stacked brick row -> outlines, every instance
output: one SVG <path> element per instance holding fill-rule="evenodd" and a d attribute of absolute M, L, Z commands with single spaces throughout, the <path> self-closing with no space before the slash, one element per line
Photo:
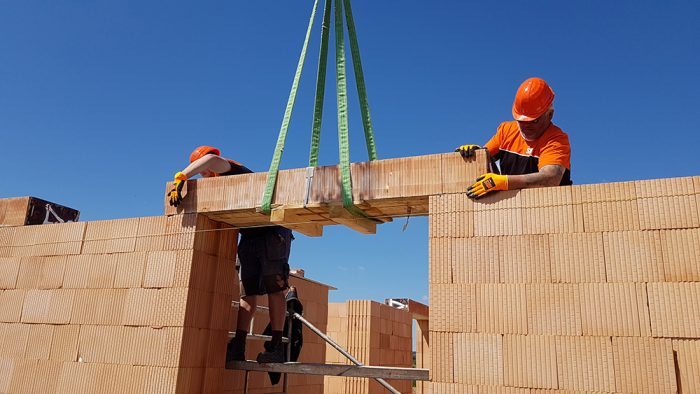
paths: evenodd
<path fill-rule="evenodd" d="M 215 369 L 223 366 L 223 353 L 218 349 L 225 346 L 231 297 L 234 291 L 235 232 L 200 216 L 182 215 L 168 218 L 156 217 L 36 226 L 0 228 L 3 246 L 0 250 L 0 335 L 3 346 L 0 350 L 0 392 L 199 392 L 215 383 Z"/>
<path fill-rule="evenodd" d="M 27 208 L 29 204 L 29 197 L 16 197 L 14 198 L 8 198 L 0 199 L 0 227 L 5 226 L 19 226 L 25 224 L 27 213 Z"/>
<path fill-rule="evenodd" d="M 653 393 L 700 392 L 700 191 L 700 177 L 693 177 L 525 190 L 518 192 L 502 192 L 475 202 L 458 193 L 430 197 L 430 310 L 431 389 L 433 393 L 494 392 L 648 392 Z"/>
<path fill-rule="evenodd" d="M 228 332 L 235 327 L 235 314 L 230 302 L 239 295 L 235 265 L 237 230 L 195 214 L 88 222 L 0 228 L 0 393 L 114 393 L 137 392 L 172 393 L 235 392 L 243 388 L 242 373 L 223 369 Z M 297 283 L 311 320 L 324 330 L 326 318 L 327 286 Z M 324 361 L 325 347 L 307 334 L 309 353 L 302 357 L 315 362 Z M 312 392 L 322 392 L 323 378 L 307 381 L 302 378 L 292 382 L 300 391 L 309 383 Z M 265 381 L 264 374 L 251 377 L 251 382 Z"/>
<path fill-rule="evenodd" d="M 328 308 L 328 335 L 357 359 L 365 365 L 380 366 L 412 367 L 412 318 L 409 312 L 372 301 L 363 300 L 361 301 L 348 301 L 344 303 L 329 303 Z M 387 390 L 373 380 L 364 378 L 325 377 L 325 394 L 364 394 L 383 393 Z M 340 364 L 353 364 L 328 344 L 326 351 L 326 362 Z M 412 393 L 411 380 L 387 380 L 391 385 L 402 393 Z"/>
<path fill-rule="evenodd" d="M 430 369 L 432 364 L 431 359 L 429 320 L 417 320 L 415 327 L 415 338 L 414 342 L 415 346 L 415 368 L 426 369 Z M 419 394 L 430 393 L 430 381 L 415 381 L 415 388 L 414 393 Z"/>

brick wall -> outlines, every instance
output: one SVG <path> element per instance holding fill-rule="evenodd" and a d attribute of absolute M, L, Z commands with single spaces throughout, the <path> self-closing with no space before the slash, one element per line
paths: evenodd
<path fill-rule="evenodd" d="M 242 388 L 242 373 L 224 370 L 225 351 L 229 330 L 235 328 L 235 314 L 230 302 L 238 297 L 238 282 L 235 269 L 237 231 L 196 214 L 32 226 L 0 227 L 0 393 L 106 393 L 147 392 L 170 393 L 237 392 Z M 325 330 L 328 287 L 301 279 L 294 279 L 306 308 L 306 317 Z M 308 332 L 301 360 L 319 362 L 325 359 L 325 347 Z M 311 393 L 322 393 L 323 378 L 301 378 L 292 381 L 292 387 Z M 268 378 L 262 374 L 253 374 L 251 382 L 263 389 Z M 263 316 L 257 323 L 263 325 L 268 322 Z M 261 351 L 251 345 L 250 352 Z"/>
<path fill-rule="evenodd" d="M 342 303 L 331 303 L 328 307 L 328 335 L 357 359 L 365 365 L 407 367 L 412 367 L 412 318 L 410 313 L 377 302 L 365 300 L 355 300 Z M 372 379 L 358 378 L 325 377 L 325 394 L 362 394 L 385 393 L 386 389 Z M 330 345 L 326 347 L 326 363 L 353 364 Z M 390 384 L 402 393 L 412 393 L 411 381 L 401 380 L 387 380 Z"/>
<path fill-rule="evenodd" d="M 430 320 L 431 384 L 432 393 L 496 392 L 531 393 L 549 389 L 570 392 L 700 392 L 700 363 L 700 177 L 694 177 L 501 192 L 475 202 L 460 193 L 437 195 L 430 198 Z"/>

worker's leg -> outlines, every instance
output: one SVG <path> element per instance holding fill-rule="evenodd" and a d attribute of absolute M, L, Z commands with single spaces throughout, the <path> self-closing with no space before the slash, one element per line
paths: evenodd
<path fill-rule="evenodd" d="M 270 319 L 272 331 L 271 332 L 271 344 L 273 349 L 280 347 L 281 348 L 286 313 L 286 308 L 285 291 L 276 291 L 278 292 L 268 294 L 268 300 L 270 308 Z"/>
<path fill-rule="evenodd" d="M 254 243 L 242 237 L 238 250 L 240 296 L 240 302 L 237 315 L 236 332 L 234 337 L 229 343 L 227 347 L 226 361 L 238 361 L 245 360 L 245 349 L 246 339 L 250 326 L 251 321 L 256 311 L 257 303 L 257 296 L 263 293 L 260 284 L 261 263 L 254 252 Z"/>
<path fill-rule="evenodd" d="M 257 305 L 257 296 L 253 295 L 254 296 L 245 296 L 240 299 L 240 306 L 238 310 L 237 319 L 237 324 L 236 326 L 237 330 L 243 330 L 247 332 L 250 327 L 250 323 L 255 313 Z"/>
<path fill-rule="evenodd" d="M 272 280 L 267 278 L 268 288 L 274 287 L 277 291 L 268 293 L 269 310 L 270 314 L 271 336 L 270 347 L 266 346 L 266 350 L 258 355 L 257 361 L 263 363 L 275 363 L 284 362 L 284 350 L 282 342 L 286 308 L 285 291 L 288 288 L 287 279 L 281 280 L 282 275 L 275 275 L 279 280 Z M 276 283 L 272 286 L 270 282 Z"/>
<path fill-rule="evenodd" d="M 269 305 L 270 319 L 271 327 L 273 331 L 282 331 L 284 327 L 286 307 L 285 293 L 284 289 L 276 292 L 268 294 L 268 301 Z"/>
<path fill-rule="evenodd" d="M 282 229 L 268 234 L 266 259 L 263 265 L 263 273 L 262 282 L 267 293 L 270 310 L 270 319 L 272 331 L 271 347 L 256 358 L 260 362 L 284 362 L 284 350 L 282 343 L 286 306 L 285 291 L 288 287 L 289 268 L 288 261 L 292 237 L 290 230 Z"/>
<path fill-rule="evenodd" d="M 245 349 L 246 341 L 250 326 L 251 321 L 256 311 L 257 300 L 257 296 L 244 296 L 240 298 L 240 303 L 237 315 L 237 327 L 234 338 L 230 342 L 227 348 L 227 361 L 241 361 L 245 360 Z"/>

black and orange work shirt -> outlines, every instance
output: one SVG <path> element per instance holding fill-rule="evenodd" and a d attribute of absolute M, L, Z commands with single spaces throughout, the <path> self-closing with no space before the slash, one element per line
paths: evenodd
<path fill-rule="evenodd" d="M 280 226 L 266 226 L 268 227 L 263 227 L 241 228 L 240 233 L 242 238 L 248 238 L 265 236 L 266 233 L 272 232 L 282 234 L 290 233 L 292 231 Z M 233 160 L 227 159 L 231 167 L 229 171 L 219 174 L 220 176 L 237 175 L 250 173 L 254 172 L 245 166 Z"/>
<path fill-rule="evenodd" d="M 250 173 L 254 172 L 243 165 L 233 160 L 227 159 L 226 159 L 229 163 L 231 167 L 229 171 L 220 174 L 218 175 L 224 176 L 233 175 L 237 175 L 249 173 Z"/>
<path fill-rule="evenodd" d="M 507 175 L 523 175 L 537 172 L 546 165 L 559 165 L 565 168 L 560 185 L 571 185 L 570 164 L 570 146 L 568 135 L 552 123 L 536 141 L 527 141 L 522 137 L 517 121 L 502 122 L 495 136 L 485 145 L 494 161 L 499 160 L 500 174 Z"/>

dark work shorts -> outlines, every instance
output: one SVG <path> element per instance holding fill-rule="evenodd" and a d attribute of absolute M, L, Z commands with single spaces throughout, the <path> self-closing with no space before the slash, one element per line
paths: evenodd
<path fill-rule="evenodd" d="M 239 275 L 241 284 L 241 297 L 268 294 L 288 289 L 289 266 L 288 262 L 293 238 L 291 230 L 281 227 L 270 227 L 269 230 L 252 235 L 242 235 L 238 247 L 238 257 L 240 265 Z"/>

